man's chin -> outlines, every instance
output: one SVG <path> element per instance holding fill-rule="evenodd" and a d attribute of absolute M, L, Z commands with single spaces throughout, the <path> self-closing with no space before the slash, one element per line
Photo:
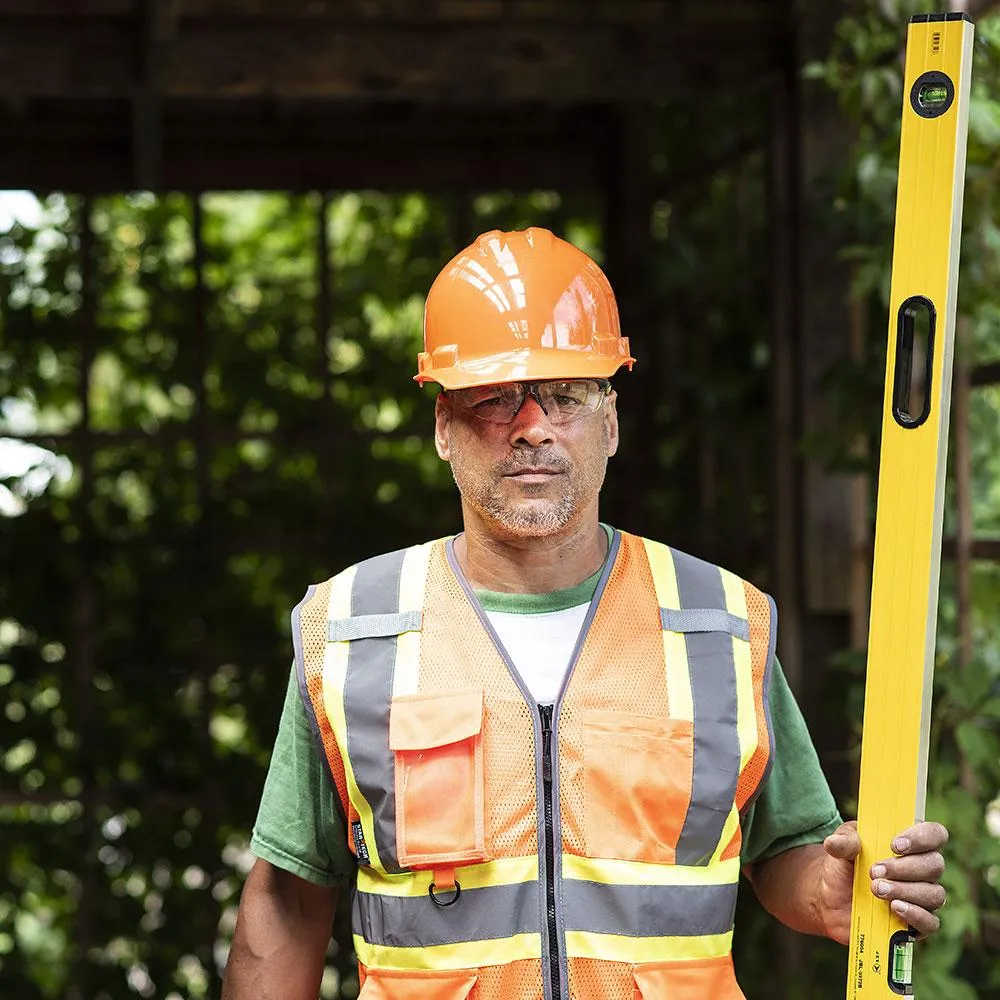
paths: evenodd
<path fill-rule="evenodd" d="M 509 508 L 490 511 L 491 519 L 499 530 L 512 536 L 522 538 L 533 538 L 544 537 L 561 532 L 572 518 L 572 511 L 548 502 L 529 501 Z"/>

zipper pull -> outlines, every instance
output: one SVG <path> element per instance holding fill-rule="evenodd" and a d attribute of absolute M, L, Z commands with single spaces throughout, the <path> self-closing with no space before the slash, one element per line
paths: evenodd
<path fill-rule="evenodd" d="M 539 705 L 542 735 L 543 781 L 547 783 L 551 782 L 552 778 L 551 743 L 552 737 L 552 725 L 553 705 Z"/>

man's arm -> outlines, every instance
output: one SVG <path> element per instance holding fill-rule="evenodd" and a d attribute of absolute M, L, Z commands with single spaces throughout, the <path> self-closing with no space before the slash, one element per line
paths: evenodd
<path fill-rule="evenodd" d="M 222 996 L 224 1000 L 314 1000 L 319 993 L 336 901 L 336 889 L 311 883 L 259 858 L 250 873 L 242 894 L 234 938 L 227 965 Z"/>
<path fill-rule="evenodd" d="M 789 927 L 800 932 L 828 936 L 843 944 L 849 942 L 855 859 L 861 848 L 855 821 L 844 824 L 821 844 L 802 845 L 746 867 L 745 871 L 764 907 Z M 893 911 L 922 937 L 937 931 L 941 923 L 934 911 L 944 905 L 945 891 L 939 881 L 945 865 L 940 851 L 948 839 L 948 831 L 938 823 L 920 822 L 899 835 L 893 843 L 894 856 L 874 865 L 870 873 L 872 893 L 890 902 Z"/>
<path fill-rule="evenodd" d="M 744 867 L 744 874 L 749 878 L 760 901 L 766 910 L 791 929 L 804 933 L 828 936 L 820 904 L 819 884 L 826 853 L 822 844 L 808 844 L 790 849 L 766 860 Z"/>

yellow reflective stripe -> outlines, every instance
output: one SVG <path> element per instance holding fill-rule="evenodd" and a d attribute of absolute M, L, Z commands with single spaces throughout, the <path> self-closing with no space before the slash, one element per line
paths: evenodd
<path fill-rule="evenodd" d="M 367 967 L 386 969 L 413 970 L 446 970 L 505 964 L 520 960 L 541 959 L 541 935 L 537 933 L 526 933 L 506 938 L 410 948 L 369 944 L 360 935 L 354 934 L 354 947 L 358 960 Z"/>
<path fill-rule="evenodd" d="M 565 936 L 567 956 L 573 958 L 587 958 L 608 961 L 634 963 L 715 958 L 727 956 L 731 952 L 732 932 L 717 935 L 637 938 L 580 931 L 567 931 Z"/>
<path fill-rule="evenodd" d="M 371 808 L 357 786 L 349 754 L 344 751 L 347 746 L 347 727 L 344 706 L 344 692 L 350 645 L 349 641 L 327 642 L 324 657 L 323 680 L 323 698 L 327 716 L 341 752 L 345 770 L 345 780 L 349 798 L 359 816 L 371 864 L 380 868 L 381 864 L 378 857 Z M 351 597 L 356 567 L 351 567 L 331 580 L 328 617 L 332 620 L 348 618 L 351 614 Z"/>
<path fill-rule="evenodd" d="M 422 611 L 429 556 L 434 542 L 410 547 L 404 555 L 399 582 L 399 612 Z M 417 693 L 419 681 L 421 630 L 401 633 L 397 638 L 393 678 L 392 697 Z"/>
<path fill-rule="evenodd" d="M 672 718 L 693 721 L 693 701 L 687 656 L 686 640 L 684 634 L 670 631 L 662 631 L 669 711 Z M 651 571 L 658 604 L 660 608 L 676 609 L 680 607 L 677 581 L 672 555 L 668 546 L 642 538 Z"/>
<path fill-rule="evenodd" d="M 523 857 L 505 858 L 479 864 L 461 866 L 454 871 L 463 889 L 482 888 L 491 886 L 515 884 L 538 880 L 538 862 L 537 855 Z M 357 874 L 357 887 L 359 891 L 392 896 L 426 896 L 434 874 L 431 870 L 397 874 L 387 874 L 360 867 Z"/>
<path fill-rule="evenodd" d="M 710 866 L 734 862 L 738 865 L 740 860 L 738 856 L 725 862 L 719 861 L 721 855 L 728 846 L 735 835 L 740 822 L 740 816 L 738 807 L 734 802 L 724 825 L 722 835 L 711 859 Z"/>
<path fill-rule="evenodd" d="M 740 872 L 739 858 L 734 858 L 709 866 L 687 866 L 654 864 L 614 859 L 593 859 L 563 853 L 562 860 L 562 873 L 564 878 L 590 881 L 607 884 L 638 885 L 716 885 L 737 883 Z"/>
<path fill-rule="evenodd" d="M 757 748 L 759 736 L 757 729 L 757 717 L 752 672 L 752 650 L 749 642 L 733 637 L 732 642 L 737 692 L 737 727 L 741 753 L 741 771 L 746 767 Z M 727 570 L 721 570 L 721 574 L 727 609 L 731 613 L 746 620 L 748 616 L 745 587 L 742 579 Z"/>

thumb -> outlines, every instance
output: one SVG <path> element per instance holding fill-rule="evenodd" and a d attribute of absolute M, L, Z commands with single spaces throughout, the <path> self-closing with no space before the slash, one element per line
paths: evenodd
<path fill-rule="evenodd" d="M 823 841 L 824 850 L 832 857 L 847 861 L 854 861 L 860 853 L 861 843 L 857 830 L 857 822 L 852 820 L 843 824 Z"/>

